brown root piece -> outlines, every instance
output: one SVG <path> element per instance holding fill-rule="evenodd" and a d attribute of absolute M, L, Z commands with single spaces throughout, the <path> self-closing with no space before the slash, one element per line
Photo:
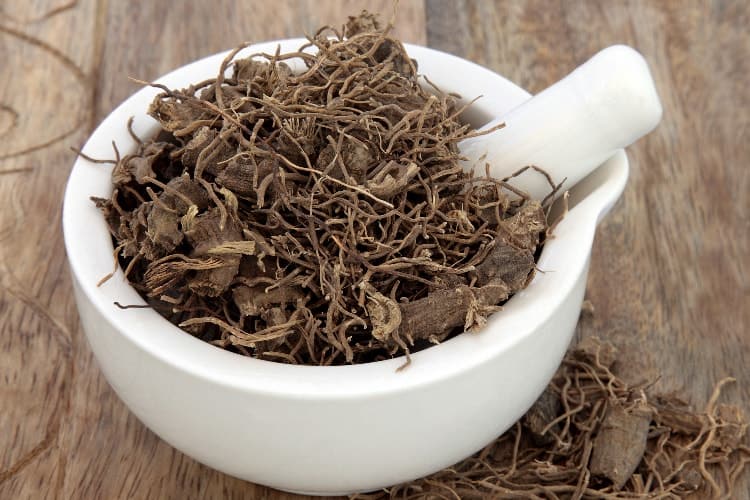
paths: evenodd
<path fill-rule="evenodd" d="M 156 245 L 161 247 L 167 252 L 173 251 L 182 241 L 184 236 L 179 226 L 181 218 L 180 214 L 163 209 L 159 206 L 155 206 L 149 213 L 147 217 L 147 234 L 150 240 Z"/>
<path fill-rule="evenodd" d="M 378 340 L 382 342 L 386 342 L 390 341 L 391 336 L 400 326 L 402 322 L 402 314 L 398 304 L 392 299 L 383 295 L 371 286 L 366 286 L 367 299 L 366 308 L 372 324 L 372 335 Z"/>
<path fill-rule="evenodd" d="M 405 337 L 413 340 L 420 339 L 440 338 L 439 336 L 447 333 L 459 326 L 469 329 L 473 327 L 477 321 L 476 312 L 481 313 L 484 308 L 491 307 L 506 299 L 511 291 L 502 281 L 495 281 L 479 288 L 465 286 L 449 289 L 437 290 L 422 299 L 400 305 L 402 321 L 400 331 Z"/>
<path fill-rule="evenodd" d="M 431 294 L 434 290 L 457 288 L 468 284 L 467 278 L 462 275 L 451 273 L 441 273 L 434 276 L 432 285 L 428 289 Z"/>
<path fill-rule="evenodd" d="M 512 242 L 525 249 L 535 249 L 539 243 L 540 235 L 547 229 L 546 217 L 544 210 L 540 202 L 536 201 L 530 201 L 519 208 L 519 209 L 514 215 L 503 222 L 502 225 L 511 237 Z"/>
<path fill-rule="evenodd" d="M 646 447 L 652 413 L 652 409 L 642 402 L 633 407 L 626 408 L 617 404 L 611 406 L 605 416 L 600 426 L 599 432 L 594 440 L 590 468 L 592 475 L 609 479 L 617 490 L 621 489 L 634 472 L 643 458 Z"/>
<path fill-rule="evenodd" d="M 163 201 L 165 205 L 174 209 L 182 214 L 186 213 L 190 206 L 195 206 L 200 210 L 204 210 L 208 208 L 212 201 L 203 187 L 187 175 L 183 174 L 170 180 L 166 185 L 165 189 L 159 197 Z"/>
<path fill-rule="evenodd" d="M 535 265 L 534 256 L 530 250 L 517 248 L 501 239 L 497 239 L 493 248 L 482 263 L 476 267 L 477 284 L 482 285 L 496 279 L 500 279 L 507 284 L 512 292 L 524 288 L 529 275 L 534 269 Z"/>
<path fill-rule="evenodd" d="M 262 318 L 269 327 L 282 327 L 290 324 L 287 314 L 284 308 L 280 307 L 272 307 L 263 310 L 261 313 Z M 284 343 L 287 335 L 260 342 L 261 347 L 260 351 L 266 353 L 276 352 Z"/>
<path fill-rule="evenodd" d="M 612 367 L 616 361 L 622 359 L 623 354 L 618 352 L 614 345 L 607 342 L 603 342 L 596 337 L 587 337 L 579 342 L 571 354 L 574 358 L 583 362 L 608 369 Z"/>
<path fill-rule="evenodd" d="M 207 126 L 201 126 L 195 133 L 182 150 L 181 160 L 184 166 L 195 168 L 200 154 L 216 140 L 219 134 L 218 131 Z"/>
<path fill-rule="evenodd" d="M 194 123 L 196 117 L 192 108 L 188 106 L 183 106 L 179 101 L 170 101 L 162 99 L 156 99 L 151 104 L 148 110 L 148 114 L 158 121 L 164 130 L 170 132 L 174 132 L 186 129 Z"/>
<path fill-rule="evenodd" d="M 254 191 L 254 180 L 256 176 L 256 169 L 249 161 L 245 161 L 241 158 L 231 160 L 224 169 L 217 176 L 216 181 L 219 185 L 223 186 L 242 196 L 250 196 Z M 272 172 L 270 169 L 264 169 L 258 168 L 257 176 L 262 179 Z M 265 165 L 271 164 L 267 159 Z"/>
<path fill-rule="evenodd" d="M 330 144 L 323 149 L 320 153 L 317 160 L 317 165 L 318 169 L 333 178 L 349 182 L 362 183 L 367 177 L 367 173 L 371 164 L 377 162 L 377 158 L 374 158 L 367 145 L 363 142 L 355 138 L 347 136 L 343 136 L 341 145 L 334 143 Z"/>
<path fill-rule="evenodd" d="M 240 312 L 242 316 L 259 316 L 262 311 L 272 306 L 293 304 L 302 299 L 304 295 L 300 289 L 296 287 L 281 287 L 268 290 L 263 286 L 247 287 L 249 286 L 241 285 L 233 288 L 233 300 Z"/>
<path fill-rule="evenodd" d="M 367 189 L 374 195 L 380 198 L 389 199 L 408 188 L 409 184 L 419 171 L 419 168 L 414 162 L 405 167 L 394 162 L 389 162 L 389 164 L 384 168 L 366 184 Z"/>
<path fill-rule="evenodd" d="M 553 422 L 561 412 L 561 404 L 558 396 L 551 387 L 548 387 L 525 415 L 523 418 L 523 424 L 528 430 L 534 443 L 538 446 L 547 446 L 555 442 L 555 435 L 559 433 L 560 425 Z"/>
<path fill-rule="evenodd" d="M 729 450 L 738 448 L 742 444 L 744 439 L 747 434 L 748 424 L 743 411 L 739 408 L 732 405 L 721 404 L 717 406 L 717 419 L 723 421 L 723 425 L 717 429 L 716 439 L 718 444 L 722 449 Z"/>
<path fill-rule="evenodd" d="M 353 36 L 360 33 L 375 32 L 382 30 L 378 17 L 374 14 L 364 10 L 357 16 L 349 16 L 345 27 L 347 36 Z"/>
<path fill-rule="evenodd" d="M 222 219 L 220 211 L 215 208 L 196 217 L 189 231 L 185 231 L 185 236 L 193 247 L 193 256 L 216 255 L 216 248 L 227 248 L 225 245 L 242 239 L 242 234 L 238 225 L 232 218 L 226 219 L 222 228 Z M 244 252 L 239 249 L 232 252 L 223 252 L 215 257 L 223 264 L 215 268 L 197 271 L 188 281 L 189 288 L 197 294 L 203 296 L 214 297 L 218 296 L 227 290 L 238 272 L 241 256 Z"/>
<path fill-rule="evenodd" d="M 155 178 L 154 166 L 157 162 L 164 158 L 168 152 L 172 149 L 172 145 L 164 142 L 149 142 L 140 146 L 136 154 L 126 156 L 117 163 L 113 171 L 112 177 L 114 184 L 123 184 L 134 181 L 140 184 L 146 183 L 145 178 Z"/>

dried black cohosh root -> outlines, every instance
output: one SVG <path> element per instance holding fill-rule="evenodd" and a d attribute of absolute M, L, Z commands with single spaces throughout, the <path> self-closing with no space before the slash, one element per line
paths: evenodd
<path fill-rule="evenodd" d="M 544 206 L 500 180 L 466 174 L 459 163 L 458 142 L 477 133 L 457 119 L 462 111 L 455 96 L 420 87 L 415 63 L 370 13 L 351 18 L 342 33 L 324 27 L 295 53 L 259 54 L 235 61 L 236 50 L 225 60 L 217 77 L 178 91 L 164 87 L 148 110 L 163 129 L 154 139 L 140 141 L 136 152 L 115 160 L 113 197 L 95 200 L 109 223 L 127 278 L 155 309 L 189 332 L 220 347 L 264 359 L 318 365 L 365 362 L 387 358 L 439 342 L 459 330 L 476 328 L 511 295 L 526 285 L 534 273 L 534 260 L 548 228 Z M 305 68 L 295 74 L 284 61 L 301 60 Z"/>
<path fill-rule="evenodd" d="M 734 498 L 733 487 L 750 461 L 746 417 L 738 407 L 717 403 L 722 386 L 733 379 L 720 381 L 703 411 L 696 412 L 674 395 L 651 395 L 648 385 L 629 386 L 612 372 L 614 362 L 625 358 L 612 345 L 589 337 L 568 353 L 558 373 L 538 401 L 512 429 L 477 454 L 447 469 L 420 480 L 368 495 L 354 495 L 359 499 L 484 499 L 488 498 L 529 499 L 589 499 Z"/>

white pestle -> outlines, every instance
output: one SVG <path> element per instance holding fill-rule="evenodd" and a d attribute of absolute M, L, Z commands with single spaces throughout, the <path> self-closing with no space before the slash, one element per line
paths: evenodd
<path fill-rule="evenodd" d="M 526 165 L 534 165 L 549 173 L 556 184 L 566 179 L 561 192 L 570 188 L 619 150 L 631 144 L 655 128 L 662 116 L 662 107 L 646 60 L 635 50 L 625 45 L 615 45 L 602 50 L 567 76 L 504 115 L 484 125 L 480 130 L 485 130 L 504 122 L 505 128 L 486 135 L 462 141 L 459 145 L 466 169 L 476 168 L 478 174 L 484 174 L 484 164 L 489 162 L 491 175 L 495 178 L 506 178 Z M 528 192 L 534 198 L 541 199 L 550 192 L 550 187 L 544 177 L 532 171 L 528 171 L 513 179 L 513 185 Z"/>

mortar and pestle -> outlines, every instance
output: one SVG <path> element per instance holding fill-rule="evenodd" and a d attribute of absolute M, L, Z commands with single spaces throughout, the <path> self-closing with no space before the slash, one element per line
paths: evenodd
<path fill-rule="evenodd" d="M 373 490 L 427 475 L 469 456 L 504 432 L 527 411 L 550 381 L 571 341 L 584 295 L 590 255 L 597 223 L 611 208 L 624 189 L 628 174 L 628 158 L 622 149 L 657 126 L 662 110 L 646 63 L 636 51 L 622 45 L 605 49 L 558 83 L 533 97 L 510 81 L 471 62 L 427 48 L 407 45 L 410 54 L 438 88 L 470 98 L 483 95 L 463 117 L 477 127 L 506 122 L 505 129 L 461 143 L 467 169 L 490 162 L 493 177 L 503 178 L 529 163 L 542 168 L 571 192 L 570 209 L 544 247 L 537 264 L 540 271 L 527 288 L 513 296 L 480 332 L 463 334 L 412 355 L 409 369 L 396 372 L 403 358 L 358 365 L 322 367 L 289 365 L 254 359 L 218 349 L 185 333 L 151 309 L 119 309 L 113 303 L 144 304 L 144 300 L 124 279 L 121 271 L 99 288 L 96 283 L 111 270 L 113 246 L 107 226 L 89 196 L 109 197 L 112 187 L 109 169 L 78 158 L 71 173 L 64 199 L 63 228 L 76 299 L 84 332 L 104 375 L 123 402 L 148 427 L 175 448 L 209 466 L 242 479 L 290 491 L 321 495 Z M 90 157 L 109 157 L 113 139 L 124 155 L 137 146 L 125 127 L 130 116 L 135 116 L 133 128 L 142 138 L 158 132 L 158 124 L 144 113 L 158 90 L 148 87 L 131 96 L 102 122 L 82 149 Z M 176 89 L 215 76 L 226 52 L 191 63 L 157 80 Z M 541 199 L 550 188 L 538 175 L 521 174 L 512 183 Z M 253 45 L 246 52 L 293 51 L 305 42 L 296 38 Z"/>

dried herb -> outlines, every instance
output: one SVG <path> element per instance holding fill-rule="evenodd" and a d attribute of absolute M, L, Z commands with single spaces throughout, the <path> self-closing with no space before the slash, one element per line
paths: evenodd
<path fill-rule="evenodd" d="M 215 345 L 258 358 L 295 363 L 323 365 L 374 361 L 413 351 L 468 328 L 476 328 L 514 292 L 524 287 L 534 273 L 534 257 L 543 241 L 547 226 L 544 206 L 501 180 L 465 173 L 459 163 L 458 142 L 477 133 L 458 119 L 463 109 L 455 96 L 420 83 L 416 63 L 373 15 L 364 12 L 339 31 L 325 26 L 295 53 L 257 54 L 236 60 L 240 47 L 224 60 L 217 77 L 180 90 L 163 88 L 148 110 L 163 128 L 154 138 L 138 141 L 137 151 L 114 160 L 112 198 L 94 200 L 107 219 L 127 278 L 155 309 L 188 332 Z M 286 62 L 301 59 L 305 68 L 295 75 Z"/>
<path fill-rule="evenodd" d="M 747 443 L 748 420 L 737 406 L 717 404 L 722 386 L 733 379 L 721 380 L 703 411 L 697 412 L 675 395 L 651 395 L 647 383 L 630 386 L 613 373 L 615 363 L 628 355 L 608 344 L 590 337 L 570 351 L 552 382 L 537 402 L 513 428 L 477 454 L 447 469 L 420 480 L 367 495 L 354 495 L 359 499 L 481 499 L 492 498 L 515 499 L 582 499 L 734 498 L 732 488 L 750 460 L 750 447 Z"/>

